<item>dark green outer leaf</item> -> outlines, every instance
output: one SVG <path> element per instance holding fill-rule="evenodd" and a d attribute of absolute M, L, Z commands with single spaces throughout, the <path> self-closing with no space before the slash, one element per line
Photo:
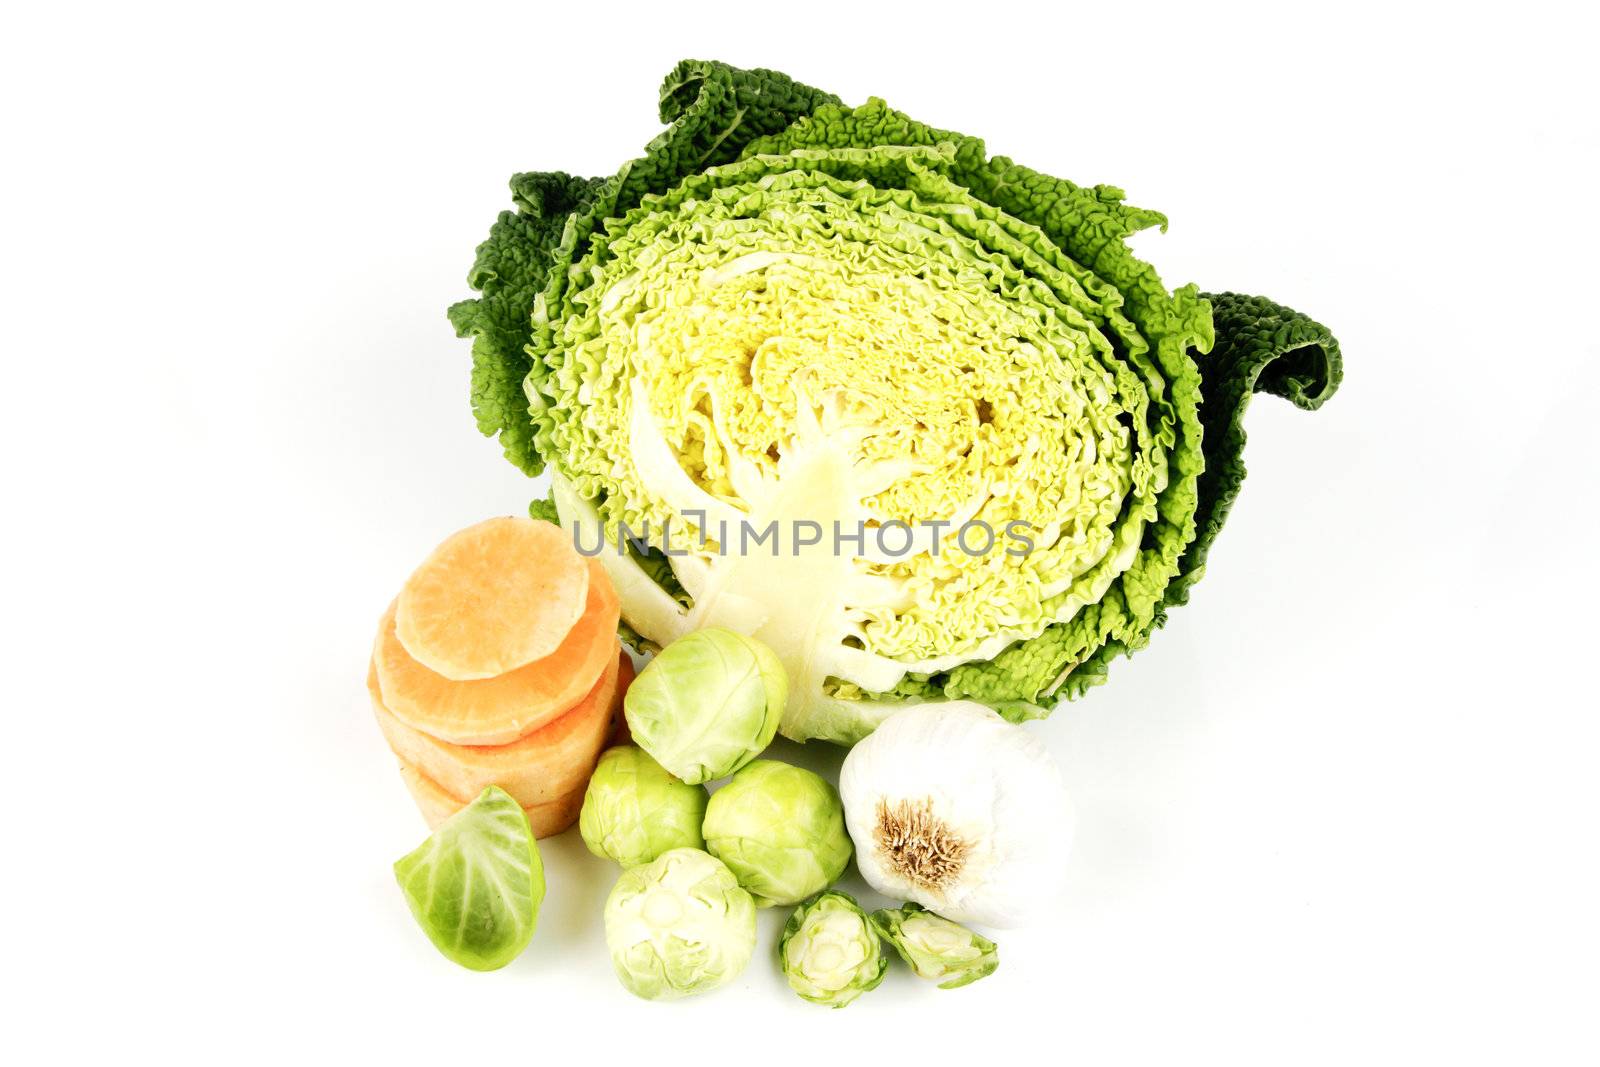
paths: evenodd
<path fill-rule="evenodd" d="M 1196 533 L 1184 556 L 1180 577 L 1169 586 L 1163 607 L 1186 604 L 1191 586 L 1203 575 L 1206 558 L 1233 505 L 1247 472 L 1242 457 L 1246 437 L 1242 421 L 1253 393 L 1264 392 L 1283 397 L 1304 410 L 1316 411 L 1336 392 L 1343 378 L 1343 362 L 1338 342 L 1324 325 L 1264 297 L 1225 292 L 1202 295 L 1212 304 L 1216 341 L 1211 351 L 1196 358 L 1202 375 L 1204 401 L 1200 409 L 1206 466 L 1200 478 Z"/>
<path fill-rule="evenodd" d="M 531 364 L 525 350 L 531 332 L 530 313 L 537 293 L 544 287 L 553 251 L 560 239 L 568 215 L 591 198 L 601 179 L 582 179 L 558 172 L 517 174 L 510 183 L 518 212 L 501 212 L 487 239 L 479 246 L 467 283 L 483 295 L 453 305 L 447 312 L 458 336 L 473 338 L 472 404 L 478 427 L 486 436 L 498 433 L 507 459 L 531 476 L 540 472 L 544 464 L 533 448 L 533 428 L 527 416 L 528 404 L 522 388 Z"/>

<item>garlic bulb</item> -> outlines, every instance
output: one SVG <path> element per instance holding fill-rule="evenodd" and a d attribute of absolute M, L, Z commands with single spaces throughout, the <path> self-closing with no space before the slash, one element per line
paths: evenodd
<path fill-rule="evenodd" d="M 1042 742 L 978 703 L 958 701 L 910 708 L 895 713 L 850 751 L 841 770 L 840 791 L 861 874 L 874 889 L 891 898 L 914 901 L 949 919 L 997 927 L 1020 926 L 1056 900 L 1061 892 L 1072 833 L 1071 805 L 1059 769 Z"/>

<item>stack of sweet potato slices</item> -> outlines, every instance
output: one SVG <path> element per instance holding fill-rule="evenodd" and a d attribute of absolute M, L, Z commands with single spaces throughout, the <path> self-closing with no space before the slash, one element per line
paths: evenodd
<path fill-rule="evenodd" d="M 498 785 L 525 807 L 534 833 L 542 838 L 563 831 L 576 820 L 590 775 L 613 730 L 633 669 L 617 639 L 620 600 L 599 562 L 577 554 L 566 532 L 549 522 L 498 517 L 463 530 L 445 541 L 413 574 L 381 620 L 368 673 L 368 686 L 378 724 L 425 819 L 433 827 L 475 798 L 487 786 Z"/>

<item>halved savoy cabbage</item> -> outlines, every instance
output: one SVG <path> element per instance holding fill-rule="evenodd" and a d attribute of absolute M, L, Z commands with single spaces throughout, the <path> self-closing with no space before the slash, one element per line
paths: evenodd
<path fill-rule="evenodd" d="M 626 637 L 656 647 L 696 628 L 718 624 L 758 636 L 778 652 L 791 679 L 783 734 L 853 743 L 904 702 L 971 699 L 1024 719 L 1103 681 L 1110 659 L 1142 646 L 1197 579 L 1242 479 L 1240 418 L 1252 392 L 1270 392 L 1313 410 L 1334 392 L 1342 375 L 1338 344 L 1322 325 L 1261 298 L 1167 289 L 1125 238 L 1166 220 L 1107 186 L 1083 187 L 987 154 L 981 140 L 925 125 L 874 99 L 857 108 L 776 72 L 686 60 L 667 77 L 659 101 L 665 131 L 613 177 L 584 179 L 557 172 L 519 174 L 510 181 L 517 210 L 500 215 L 469 276 L 481 296 L 450 308 L 457 333 L 474 339 L 473 403 L 481 431 L 499 436 L 507 457 L 530 475 L 551 469 L 555 512 L 565 525 L 602 527 L 614 546 L 603 558 L 622 596 Z M 803 547 L 796 523 L 817 523 L 821 542 Z M 778 550 L 748 534 L 778 529 Z M 649 543 L 631 545 L 623 535 L 648 529 Z"/>

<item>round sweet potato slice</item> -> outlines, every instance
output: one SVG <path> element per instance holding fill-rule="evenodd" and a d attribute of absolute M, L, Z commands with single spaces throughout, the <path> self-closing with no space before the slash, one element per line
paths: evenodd
<path fill-rule="evenodd" d="M 549 655 L 494 678 L 464 681 L 449 680 L 419 663 L 408 654 L 396 635 L 394 606 L 382 619 L 373 655 L 383 706 L 402 723 L 440 740 L 461 745 L 506 745 L 552 721 L 582 700 L 616 655 L 616 630 L 621 604 L 599 561 L 590 558 L 585 612 L 563 642 Z"/>
<path fill-rule="evenodd" d="M 619 678 L 619 651 L 593 688 L 572 708 L 540 728 L 511 743 L 497 746 L 464 746 L 442 741 L 400 722 L 383 704 L 375 667 L 369 668 L 368 684 L 375 716 L 388 744 L 397 757 L 456 797 L 476 797 L 486 786 L 497 785 L 525 808 L 550 802 L 586 784 L 605 745 L 611 728 Z"/>
<path fill-rule="evenodd" d="M 408 578 L 397 601 L 396 628 L 400 643 L 414 660 L 449 680 L 462 681 L 496 677 L 553 654 L 585 611 L 587 587 L 592 571 L 560 526 L 527 518 L 498 517 L 471 526 L 447 538 Z"/>
<path fill-rule="evenodd" d="M 401 774 L 430 830 L 468 804 L 471 800 L 455 797 L 447 792 L 437 783 L 402 761 L 399 765 Z M 531 830 L 536 838 L 550 837 L 563 832 L 578 820 L 586 789 L 581 787 L 548 803 L 523 808 L 529 820 Z"/>

